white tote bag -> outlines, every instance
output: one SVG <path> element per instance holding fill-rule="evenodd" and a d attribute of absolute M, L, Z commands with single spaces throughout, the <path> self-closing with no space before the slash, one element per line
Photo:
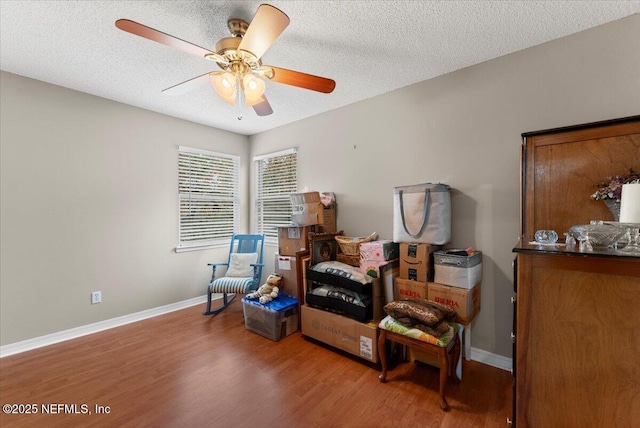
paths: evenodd
<path fill-rule="evenodd" d="M 450 186 L 440 183 L 423 183 L 417 185 L 394 187 L 394 213 L 393 242 L 414 242 L 441 245 L 450 242 L 451 232 L 451 209 Z"/>

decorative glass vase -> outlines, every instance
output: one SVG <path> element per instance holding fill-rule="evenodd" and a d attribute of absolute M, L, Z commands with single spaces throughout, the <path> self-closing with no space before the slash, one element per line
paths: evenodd
<path fill-rule="evenodd" d="M 620 216 L 620 210 L 621 204 L 619 200 L 611 199 L 604 199 L 603 201 L 614 216 L 614 221 L 619 222 Z"/>

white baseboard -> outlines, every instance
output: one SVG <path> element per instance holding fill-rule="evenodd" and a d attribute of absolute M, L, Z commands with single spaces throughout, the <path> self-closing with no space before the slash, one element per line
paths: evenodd
<path fill-rule="evenodd" d="M 0 358 L 24 352 L 46 346 L 113 328 L 182 309 L 204 303 L 206 303 L 206 295 L 194 298 L 151 309 L 138 312 L 79 327 L 66 330 L 35 338 L 2 346 L 0 346 Z M 213 301 L 221 300 L 221 296 Z"/>
<path fill-rule="evenodd" d="M 480 349 L 471 347 L 471 352 L 470 359 L 484 364 L 508 371 L 512 371 L 512 359 Z"/>

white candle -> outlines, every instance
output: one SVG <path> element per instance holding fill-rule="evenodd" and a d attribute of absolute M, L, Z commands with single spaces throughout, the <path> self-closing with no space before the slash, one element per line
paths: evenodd
<path fill-rule="evenodd" d="M 640 223 L 640 183 L 631 183 L 622 185 L 620 216 L 620 223 Z"/>

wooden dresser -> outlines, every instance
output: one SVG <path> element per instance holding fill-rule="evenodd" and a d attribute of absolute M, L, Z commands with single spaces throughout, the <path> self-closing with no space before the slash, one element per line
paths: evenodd
<path fill-rule="evenodd" d="M 577 246 L 572 249 L 559 248 L 544 249 L 521 242 L 516 248 L 516 310 L 514 354 L 515 422 L 518 427 L 627 427 L 640 426 L 640 257 L 624 256 L 610 252 L 579 253 Z"/>
<path fill-rule="evenodd" d="M 640 257 L 598 248 L 592 252 L 580 252 L 578 247 L 531 245 L 536 230 L 553 229 L 564 242 L 563 234 L 573 225 L 588 224 L 590 220 L 614 220 L 602 201 L 592 201 L 589 197 L 596 189 L 594 185 L 610 176 L 625 173 L 640 166 L 640 116 L 624 119 L 523 134 L 521 213 L 521 239 L 514 249 L 516 256 L 514 264 L 514 325 L 513 332 L 514 413 L 509 422 L 518 427 L 625 427 L 640 426 Z"/>

